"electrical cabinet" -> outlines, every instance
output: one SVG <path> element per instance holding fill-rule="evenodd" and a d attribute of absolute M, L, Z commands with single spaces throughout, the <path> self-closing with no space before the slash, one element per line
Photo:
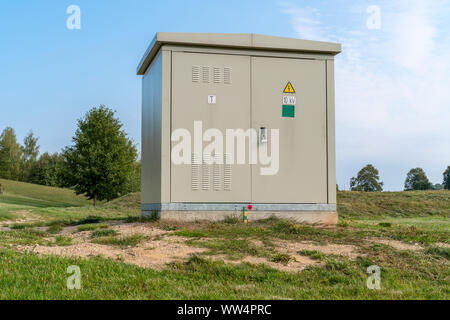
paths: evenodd
<path fill-rule="evenodd" d="M 252 204 L 252 219 L 263 218 L 274 215 L 299 221 L 331 223 L 337 222 L 336 205 L 334 73 L 334 56 L 342 50 L 339 44 L 258 35 L 158 33 L 138 66 L 138 74 L 143 75 L 142 150 L 142 214 L 158 212 L 163 219 L 204 220 L 219 220 L 231 214 L 239 214 L 245 206 Z"/>

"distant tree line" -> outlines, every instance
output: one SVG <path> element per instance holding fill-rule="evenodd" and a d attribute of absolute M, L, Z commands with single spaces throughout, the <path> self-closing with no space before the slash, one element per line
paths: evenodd
<path fill-rule="evenodd" d="M 422 168 L 417 168 L 411 169 L 407 175 L 404 186 L 404 191 L 425 190 L 441 190 L 445 189 L 450 190 L 450 167 L 449 165 L 443 174 L 443 184 L 434 184 L 430 182 L 425 172 Z M 369 164 L 359 171 L 356 177 L 353 177 L 350 182 L 350 188 L 352 191 L 373 192 L 382 192 L 384 184 L 380 179 L 379 172 L 373 165 Z"/>
<path fill-rule="evenodd" d="M 83 194 L 94 201 L 94 205 L 99 201 L 105 200 L 109 201 L 122 195 L 140 190 L 140 163 L 137 158 L 137 150 L 133 143 L 122 129 L 122 125 L 113 111 L 103 106 L 91 109 L 82 119 L 78 120 L 78 127 L 73 138 L 73 145 L 63 149 L 61 153 L 51 154 L 47 152 L 40 154 L 40 148 L 37 137 L 32 132 L 28 133 L 22 144 L 18 142 L 13 128 L 7 126 L 0 135 L 0 178 L 56 187 L 66 187 L 71 188 L 78 194 Z"/>
<path fill-rule="evenodd" d="M 0 135 L 0 178 L 33 183 L 51 186 L 59 186 L 60 182 L 58 179 L 58 165 L 60 162 L 60 156 L 57 154 L 50 155 L 49 153 L 45 153 L 39 156 L 39 150 L 38 139 L 34 136 L 33 132 L 28 133 L 24 140 L 23 145 L 18 142 L 13 128 L 7 126 Z"/>

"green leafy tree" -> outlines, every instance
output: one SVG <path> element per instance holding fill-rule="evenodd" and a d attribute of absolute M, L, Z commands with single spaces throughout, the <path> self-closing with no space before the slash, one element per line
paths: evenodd
<path fill-rule="evenodd" d="M 433 185 L 429 180 L 424 171 L 422 168 L 415 168 L 410 170 L 407 176 L 405 183 L 405 191 L 420 190 L 429 190 L 433 189 Z"/>
<path fill-rule="evenodd" d="M 36 163 L 37 159 L 39 155 L 39 150 L 40 146 L 38 144 L 38 138 L 34 137 L 33 133 L 31 132 L 24 138 L 24 144 L 22 148 L 22 152 L 21 175 L 21 181 L 31 182 L 31 177 L 32 171 Z"/>
<path fill-rule="evenodd" d="M 10 165 L 11 167 L 10 160 L 10 149 L 1 139 L 0 141 L 0 178 L 9 179 L 11 175 L 10 170 Z"/>
<path fill-rule="evenodd" d="M 132 193 L 139 192 L 141 189 L 141 163 L 140 161 L 136 161 L 133 166 L 133 170 L 134 171 L 130 172 L 130 176 L 127 180 L 126 189 L 127 193 Z"/>
<path fill-rule="evenodd" d="M 17 142 L 16 134 L 13 128 L 6 127 L 0 136 L 0 177 L 7 179 L 16 180 L 20 179 L 21 171 L 21 146 Z"/>
<path fill-rule="evenodd" d="M 30 177 L 30 182 L 37 184 L 49 186 L 61 186 L 59 179 L 59 175 L 61 163 L 61 157 L 56 153 L 52 155 L 46 152 L 39 157 L 32 169 Z"/>
<path fill-rule="evenodd" d="M 84 194 L 90 199 L 94 201 L 94 207 L 98 201 L 105 200 L 109 201 L 127 193 L 127 186 L 135 168 L 135 164 L 137 157 L 137 150 L 133 143 L 122 129 L 122 125 L 119 120 L 115 118 L 115 113 L 111 110 L 102 105 L 100 107 L 91 109 L 84 117 L 78 121 L 78 128 L 73 139 L 74 145 L 63 150 L 63 164 L 62 173 L 65 184 L 73 188 L 77 194 Z"/>
<path fill-rule="evenodd" d="M 379 192 L 383 191 L 383 187 L 384 183 L 380 181 L 379 172 L 373 165 L 370 164 L 360 170 L 356 177 L 353 177 L 350 182 L 350 186 L 352 191 L 375 192 Z"/>
<path fill-rule="evenodd" d="M 449 190 L 450 190 L 450 167 L 449 165 L 443 175 L 444 177 L 443 184 L 443 188 Z"/>

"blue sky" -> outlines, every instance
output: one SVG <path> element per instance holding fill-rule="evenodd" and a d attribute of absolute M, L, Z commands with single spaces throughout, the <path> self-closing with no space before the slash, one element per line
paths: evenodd
<path fill-rule="evenodd" d="M 24 1 L 0 1 L 0 130 L 7 126 L 14 126 L 20 141 L 31 128 L 40 139 L 41 151 L 57 152 L 70 143 L 78 119 L 93 106 L 104 104 L 116 110 L 126 130 L 136 143 L 140 144 L 141 81 L 135 73 L 137 64 L 156 31 L 253 33 L 341 42 L 344 50 L 336 62 L 337 152 L 338 184 L 343 187 L 349 188 L 349 179 L 365 164 L 372 163 L 378 168 L 388 190 L 401 190 L 407 172 L 414 167 L 423 167 L 434 184 L 442 181 L 442 173 L 450 162 L 450 0 L 348 1 L 344 0 L 324 1 L 232 1 L 208 1 L 74 0 L 68 1 L 58 0 Z M 71 5 L 78 5 L 81 10 L 81 30 L 70 30 L 66 28 L 67 8 Z M 379 9 L 379 19 L 369 7 Z"/>

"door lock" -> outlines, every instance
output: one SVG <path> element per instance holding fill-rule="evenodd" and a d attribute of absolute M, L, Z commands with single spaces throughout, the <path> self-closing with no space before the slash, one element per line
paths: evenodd
<path fill-rule="evenodd" d="M 261 127 L 260 129 L 259 136 L 261 145 L 262 144 L 267 143 L 268 141 L 267 132 L 267 128 L 265 127 Z"/>

